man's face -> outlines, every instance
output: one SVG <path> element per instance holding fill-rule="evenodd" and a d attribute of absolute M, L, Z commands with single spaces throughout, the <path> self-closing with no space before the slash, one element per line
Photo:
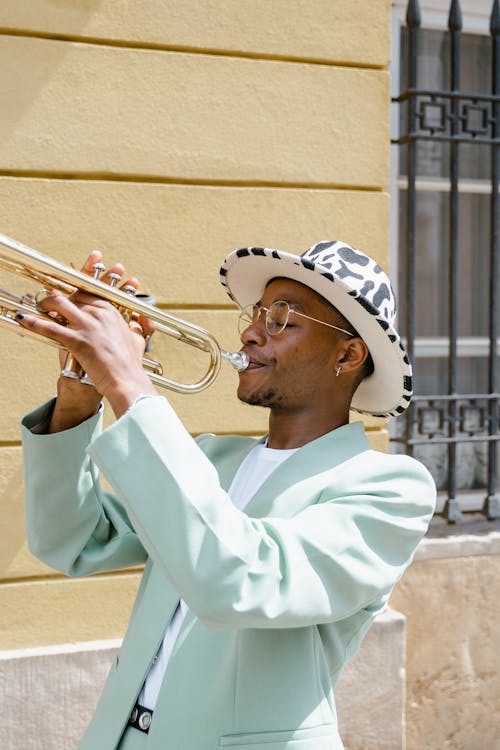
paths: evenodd
<path fill-rule="evenodd" d="M 244 350 L 250 357 L 250 366 L 239 374 L 238 398 L 247 403 L 290 412 L 307 410 L 313 405 L 317 407 L 318 399 L 330 398 L 335 385 L 335 371 L 339 357 L 339 347 L 347 338 L 344 334 L 301 316 L 290 313 L 287 327 L 276 336 L 269 335 L 265 325 L 265 312 L 262 311 L 260 319 L 247 327 L 241 335 Z M 280 278 L 269 283 L 259 304 L 267 309 L 274 301 L 287 301 L 292 309 L 331 324 L 339 324 L 334 308 L 314 291 L 296 281 Z"/>

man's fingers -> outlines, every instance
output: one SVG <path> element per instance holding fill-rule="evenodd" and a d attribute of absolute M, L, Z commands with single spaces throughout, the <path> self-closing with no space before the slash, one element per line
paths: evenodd
<path fill-rule="evenodd" d="M 133 332 L 138 334 L 145 339 L 146 343 L 148 342 L 153 333 L 155 328 L 154 323 L 150 319 L 143 316 L 138 316 L 133 318 L 129 323 L 129 327 Z"/>
<path fill-rule="evenodd" d="M 130 277 L 125 280 L 123 279 L 125 268 L 123 264 L 118 262 L 101 272 L 97 277 L 102 281 L 118 288 L 123 289 L 127 287 L 133 287 L 137 290 L 139 287 L 139 280 L 135 277 Z M 81 269 L 82 272 L 92 277 L 96 276 L 96 264 L 102 264 L 102 253 L 97 250 L 93 250 L 89 255 L 85 261 Z"/>
<path fill-rule="evenodd" d="M 145 336 L 151 336 L 155 329 L 155 325 L 153 321 L 145 316 L 139 315 L 137 320 L 140 325 Z"/>
<path fill-rule="evenodd" d="M 66 327 L 48 318 L 40 318 L 36 316 L 22 313 L 17 313 L 15 316 L 16 321 L 24 328 L 54 341 L 62 346 L 67 347 L 71 342 L 71 333 Z"/>
<path fill-rule="evenodd" d="M 120 289 L 126 289 L 126 287 L 134 287 L 136 291 L 138 290 L 139 286 L 139 282 L 137 278 L 135 277 L 131 277 L 120 284 Z"/>
<path fill-rule="evenodd" d="M 38 303 L 38 307 L 41 311 L 51 315 L 58 315 L 70 324 L 78 323 L 81 319 L 81 313 L 79 308 L 75 302 L 79 296 L 82 305 L 86 300 L 90 302 L 96 299 L 95 297 L 81 293 L 76 293 L 71 299 L 61 294 L 49 295 Z"/>
<path fill-rule="evenodd" d="M 130 330 L 144 337 L 145 333 L 143 328 L 141 324 L 138 320 L 134 319 L 130 319 L 129 326 Z"/>
<path fill-rule="evenodd" d="M 94 264 L 102 262 L 102 253 L 97 250 L 93 250 L 89 255 L 82 266 L 81 271 L 91 276 L 94 276 Z"/>
<path fill-rule="evenodd" d="M 122 280 L 125 270 L 124 265 L 119 262 L 115 263 L 108 268 L 105 267 L 102 261 L 103 256 L 100 251 L 95 250 L 90 253 L 83 265 L 81 271 L 89 276 L 98 278 L 100 280 L 113 286 L 123 286 Z M 124 282 L 138 288 L 138 283 L 137 279 L 133 278 Z"/>
<path fill-rule="evenodd" d="M 124 273 L 125 269 L 124 265 L 120 263 L 115 263 L 109 268 L 100 276 L 100 280 L 111 285 L 112 286 L 116 286 L 120 284 Z"/>

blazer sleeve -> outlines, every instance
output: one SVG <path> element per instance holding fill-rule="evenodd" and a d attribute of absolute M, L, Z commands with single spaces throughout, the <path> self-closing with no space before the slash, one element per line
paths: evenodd
<path fill-rule="evenodd" d="M 191 438 L 166 400 L 143 402 L 90 444 L 90 454 L 116 489 L 147 552 L 198 617 L 209 627 L 298 627 L 343 619 L 362 609 L 380 605 L 408 565 L 434 509 L 435 490 L 431 477 L 421 464 L 405 456 L 387 456 L 370 451 L 376 458 L 364 457 L 349 468 L 349 462 L 326 478 L 313 503 L 291 518 L 252 518 L 235 508 L 220 485 L 216 469 Z"/>
<path fill-rule="evenodd" d="M 53 405 L 53 400 L 25 417 L 22 423 L 22 434 L 25 476 L 26 524 L 28 544 L 31 552 L 45 563 L 65 574 L 77 576 L 136 565 L 146 561 L 146 551 L 134 531 L 125 509 L 114 495 L 103 490 L 99 484 L 98 470 L 88 453 L 88 446 L 101 432 L 102 412 L 73 429 L 53 434 L 36 434 L 36 425 L 44 422 Z"/>

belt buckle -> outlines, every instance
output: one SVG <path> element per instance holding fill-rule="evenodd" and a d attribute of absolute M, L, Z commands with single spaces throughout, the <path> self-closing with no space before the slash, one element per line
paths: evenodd
<path fill-rule="evenodd" d="M 128 724 L 144 733 L 148 733 L 152 721 L 153 711 L 144 707 L 139 704 L 136 704 L 131 713 Z"/>

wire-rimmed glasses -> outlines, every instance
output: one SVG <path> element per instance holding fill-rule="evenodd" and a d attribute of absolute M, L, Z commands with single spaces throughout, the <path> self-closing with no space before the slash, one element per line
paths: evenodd
<path fill-rule="evenodd" d="M 283 300 L 273 301 L 268 308 L 258 304 L 249 305 L 241 310 L 239 317 L 238 327 L 240 334 L 251 324 L 256 323 L 260 318 L 262 312 L 265 312 L 265 326 L 268 333 L 273 336 L 280 334 L 288 324 L 289 315 L 294 314 L 337 330 L 351 337 L 355 335 L 354 333 L 335 325 L 322 321 L 300 312 L 291 308 L 288 302 Z"/>

